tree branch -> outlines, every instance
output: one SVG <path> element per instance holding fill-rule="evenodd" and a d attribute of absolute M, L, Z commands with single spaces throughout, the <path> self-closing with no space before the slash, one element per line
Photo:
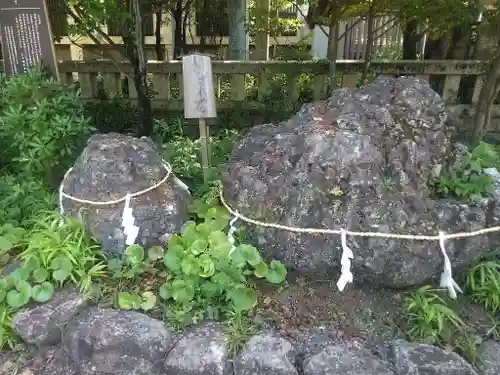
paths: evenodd
<path fill-rule="evenodd" d="M 127 78 L 132 79 L 132 77 L 121 68 L 120 64 L 106 48 L 102 48 L 103 54 L 105 54 L 117 69 L 120 73 L 127 77 Z M 78 23 L 83 24 L 82 17 L 74 11 L 68 7 L 67 10 L 68 14 L 72 17 L 75 22 Z M 89 38 L 93 41 L 95 45 L 103 45 L 99 39 L 92 33 L 89 33 Z M 118 47 L 112 40 L 109 36 L 106 35 L 107 38 L 111 43 L 108 44 L 113 47 Z M 124 57 L 126 55 L 121 51 L 120 51 Z M 105 34 L 100 29 L 100 33 Z"/>

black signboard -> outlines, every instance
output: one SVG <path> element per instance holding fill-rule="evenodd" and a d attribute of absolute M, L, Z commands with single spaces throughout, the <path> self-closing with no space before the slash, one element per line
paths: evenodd
<path fill-rule="evenodd" d="M 39 64 L 44 66 L 56 77 L 58 77 L 58 70 L 49 18 L 46 4 L 44 0 L 0 0 L 0 31 L 4 64 L 4 69 L 7 76 L 13 75 L 26 72 L 29 68 Z"/>

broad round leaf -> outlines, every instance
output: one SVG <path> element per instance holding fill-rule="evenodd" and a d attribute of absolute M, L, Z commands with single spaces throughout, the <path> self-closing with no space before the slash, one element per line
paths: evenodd
<path fill-rule="evenodd" d="M 274 260 L 270 262 L 268 275 L 267 273 L 266 277 L 267 281 L 274 284 L 278 284 L 285 280 L 287 273 L 286 267 L 280 262 L 275 260 Z"/>
<path fill-rule="evenodd" d="M 28 280 L 30 275 L 30 269 L 23 267 L 22 267 L 15 270 L 10 274 L 9 273 L 8 277 L 14 285 L 15 284 L 19 281 L 22 280 Z"/>
<path fill-rule="evenodd" d="M 9 306 L 15 309 L 19 309 L 20 308 L 29 302 L 29 298 L 15 290 L 11 290 L 7 293 L 7 297 L 6 299 Z"/>
<path fill-rule="evenodd" d="M 37 283 L 41 283 L 45 281 L 46 281 L 49 276 L 49 272 L 44 268 L 37 268 L 39 269 L 35 269 L 32 274 L 33 278 Z"/>
<path fill-rule="evenodd" d="M 21 280 L 16 283 L 16 290 L 10 290 L 7 294 L 7 302 L 11 307 L 16 309 L 21 307 L 25 305 L 29 302 L 31 295 L 31 287 L 29 283 L 23 280 Z"/>
<path fill-rule="evenodd" d="M 0 289 L 0 303 L 4 301 L 6 297 L 7 293 L 8 292 L 4 289 Z"/>
<path fill-rule="evenodd" d="M 176 235 L 172 235 L 168 240 L 168 244 L 167 248 L 170 248 L 174 246 L 183 246 L 183 242 L 181 237 L 179 235 L 175 234 Z"/>
<path fill-rule="evenodd" d="M 221 208 L 211 207 L 207 212 L 205 218 L 205 223 L 207 223 L 211 231 L 222 231 L 228 226 L 230 218 L 228 212 Z"/>
<path fill-rule="evenodd" d="M 174 245 L 174 246 L 169 247 L 164 257 L 164 263 L 166 267 L 173 271 L 177 272 L 181 270 L 181 263 L 184 252 L 184 248 L 182 246 L 178 245 Z"/>
<path fill-rule="evenodd" d="M 199 223 L 196 228 L 199 235 L 201 237 L 204 239 L 208 239 L 211 232 L 210 227 L 205 223 Z"/>
<path fill-rule="evenodd" d="M 262 260 L 258 250 L 253 246 L 247 244 L 243 244 L 238 246 L 238 247 L 248 263 L 252 266 L 254 266 L 254 267 L 259 264 Z"/>
<path fill-rule="evenodd" d="M 40 268 L 41 266 L 41 262 L 40 258 L 36 256 L 33 256 L 29 258 L 28 259 L 24 264 L 24 267 L 28 268 L 30 270 L 35 270 Z"/>
<path fill-rule="evenodd" d="M 206 240 L 202 239 L 197 239 L 191 244 L 190 248 L 189 248 L 192 253 L 192 254 L 197 255 L 202 254 L 205 250 L 208 244 Z"/>
<path fill-rule="evenodd" d="M 152 246 L 148 251 L 148 258 L 152 261 L 156 261 L 163 258 L 164 256 L 164 251 L 163 247 L 159 246 Z"/>
<path fill-rule="evenodd" d="M 53 279 L 57 281 L 62 282 L 66 280 L 69 276 L 70 275 L 70 271 L 65 269 L 57 269 L 59 270 L 55 270 L 52 274 Z"/>
<path fill-rule="evenodd" d="M 44 283 L 33 286 L 32 291 L 32 299 L 38 302 L 45 302 L 49 300 L 52 296 L 54 293 L 54 286 L 49 282 L 42 282 Z"/>
<path fill-rule="evenodd" d="M 207 254 L 202 254 L 199 258 L 199 268 L 200 266 L 199 276 L 202 277 L 206 278 L 210 277 L 215 274 L 215 265 L 213 261 L 209 255 Z"/>
<path fill-rule="evenodd" d="M 194 286 L 181 279 L 178 279 L 173 281 L 171 289 L 172 297 L 176 302 L 183 303 L 188 303 L 194 298 L 195 292 Z"/>
<path fill-rule="evenodd" d="M 59 256 L 55 258 L 54 258 L 51 263 L 50 265 L 50 269 L 55 270 L 63 270 L 68 272 L 69 273 L 73 268 L 73 266 L 71 262 L 67 257 L 63 256 Z"/>
<path fill-rule="evenodd" d="M 182 229 L 182 237 L 183 243 L 186 247 L 190 247 L 193 242 L 200 237 L 196 229 L 196 223 L 192 222 L 188 222 L 186 223 L 185 223 Z"/>
<path fill-rule="evenodd" d="M 210 234 L 209 239 L 211 251 L 212 254 L 217 257 L 228 257 L 232 247 L 232 244 L 230 243 L 226 234 L 220 231 L 215 231 Z"/>
<path fill-rule="evenodd" d="M 159 289 L 159 295 L 162 299 L 167 300 L 170 298 L 171 298 L 171 284 L 170 284 L 165 283 L 161 285 Z"/>
<path fill-rule="evenodd" d="M 240 269 L 244 267 L 246 265 L 247 261 L 240 247 L 238 245 L 231 254 L 230 257 L 231 260 L 236 267 Z"/>
<path fill-rule="evenodd" d="M 145 252 L 141 245 L 136 244 L 135 244 L 128 246 L 125 251 L 125 256 L 126 254 L 127 260 L 131 263 L 139 263 L 143 261 L 145 256 Z"/>
<path fill-rule="evenodd" d="M 139 307 L 136 305 L 140 305 L 141 301 L 140 296 L 138 300 L 137 296 L 127 292 L 119 292 L 118 295 L 118 306 L 122 309 L 128 310 L 133 309 Z"/>
<path fill-rule="evenodd" d="M 245 287 L 240 287 L 229 291 L 228 296 L 233 301 L 235 312 L 240 312 L 250 310 L 257 305 L 258 296 L 257 292 L 253 289 Z"/>
<path fill-rule="evenodd" d="M 193 255 L 189 254 L 182 259 L 181 264 L 182 272 L 186 275 L 196 275 L 199 273 L 200 267 L 198 259 Z"/>
<path fill-rule="evenodd" d="M 265 277 L 268 273 L 268 267 L 266 263 L 262 261 L 263 262 L 261 262 L 255 266 L 254 273 L 255 276 L 259 278 Z"/>
<path fill-rule="evenodd" d="M 13 243 L 3 236 L 0 236 L 0 251 L 7 251 L 13 248 L 14 247 Z"/>
<path fill-rule="evenodd" d="M 151 292 L 146 292 L 142 293 L 142 299 L 141 308 L 145 311 L 147 311 L 153 309 L 156 303 L 157 299 L 156 295 L 155 295 Z"/>

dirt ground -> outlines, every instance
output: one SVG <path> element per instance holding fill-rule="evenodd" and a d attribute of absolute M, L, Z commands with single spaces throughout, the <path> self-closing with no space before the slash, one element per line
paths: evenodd
<path fill-rule="evenodd" d="M 339 292 L 334 281 L 308 282 L 300 279 L 293 285 L 289 285 L 276 290 L 265 290 L 261 303 L 261 313 L 264 319 L 272 322 L 283 331 L 291 335 L 299 328 L 323 325 L 337 331 L 338 334 L 370 341 L 375 338 L 382 341 L 395 337 L 403 337 L 406 323 L 404 307 L 404 293 L 386 289 L 376 289 L 364 286 L 348 285 L 343 292 Z M 476 331 L 478 335 L 485 336 L 492 327 L 492 322 L 485 310 L 465 297 L 461 296 L 456 302 L 460 309 L 460 316 L 471 329 Z"/>

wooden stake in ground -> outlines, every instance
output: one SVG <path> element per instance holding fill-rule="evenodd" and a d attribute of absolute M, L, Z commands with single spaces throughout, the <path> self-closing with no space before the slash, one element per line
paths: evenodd
<path fill-rule="evenodd" d="M 197 118 L 199 123 L 202 163 L 205 182 L 208 180 L 209 169 L 211 165 L 210 133 L 209 126 L 206 122 L 207 118 L 217 118 L 214 90 L 212 76 L 211 59 L 207 56 L 199 54 L 193 54 L 188 56 L 183 57 L 183 77 L 184 99 L 184 108 L 185 118 Z"/>

